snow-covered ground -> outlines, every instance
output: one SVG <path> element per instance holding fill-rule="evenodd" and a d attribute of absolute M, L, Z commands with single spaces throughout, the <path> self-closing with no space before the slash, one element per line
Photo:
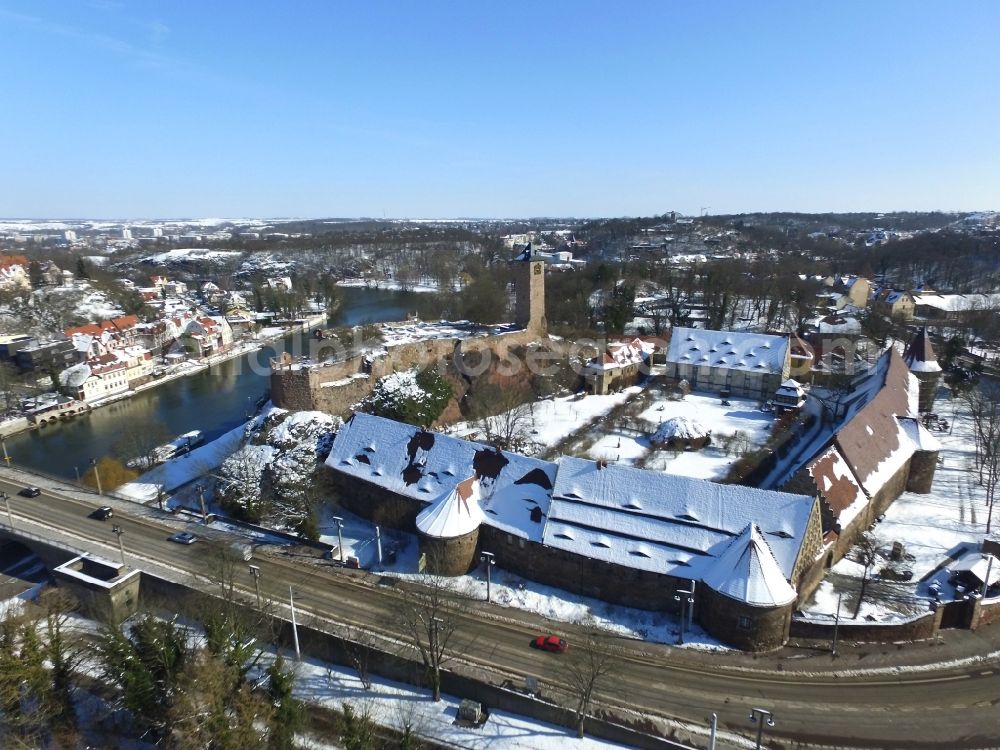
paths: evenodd
<path fill-rule="evenodd" d="M 974 464 L 974 442 L 971 419 L 956 398 L 953 404 L 946 399 L 937 403 L 937 409 L 950 423 L 950 432 L 933 432 L 943 446 L 930 494 L 905 492 L 892 505 L 874 531 L 889 549 L 896 540 L 904 546 L 906 556 L 905 567 L 914 573 L 910 583 L 877 582 L 871 596 L 867 595 L 859 616 L 884 621 L 927 611 L 932 594 L 929 588 L 936 581 L 943 601 L 955 592 L 948 583 L 949 573 L 947 568 L 934 572 L 939 566 L 953 564 L 951 559 L 977 547 L 984 537 L 987 512 L 984 488 L 978 485 Z M 846 557 L 834 566 L 805 609 L 811 615 L 835 613 L 838 593 L 844 593 L 842 616 L 853 616 L 855 597 L 863 570 L 861 566 Z M 882 559 L 878 567 L 888 562 Z"/>
<path fill-rule="evenodd" d="M 638 414 L 638 419 L 648 424 L 648 431 L 638 434 L 633 430 L 619 428 L 614 425 L 603 425 L 604 435 L 593 444 L 588 453 L 591 457 L 632 464 L 647 455 L 651 448 L 650 437 L 666 419 L 681 418 L 698 421 L 711 431 L 713 444 L 701 450 L 682 451 L 675 454 L 668 450 L 659 451 L 646 462 L 645 468 L 659 470 L 671 474 L 696 478 L 719 479 L 725 476 L 733 462 L 739 457 L 736 447 L 726 450 L 722 439 L 740 432 L 746 437 L 745 447 L 753 448 L 765 443 L 773 424 L 773 415 L 760 411 L 755 401 L 731 397 L 728 405 L 724 405 L 718 396 L 692 392 L 682 400 L 670 400 L 661 396 L 654 398 L 650 406 Z"/>

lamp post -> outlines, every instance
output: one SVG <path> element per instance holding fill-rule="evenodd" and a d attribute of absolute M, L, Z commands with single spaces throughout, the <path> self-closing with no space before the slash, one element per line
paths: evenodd
<path fill-rule="evenodd" d="M 123 566 L 125 563 L 125 552 L 122 539 L 122 535 L 125 533 L 122 527 L 118 525 L 113 525 L 112 531 L 117 537 L 121 558 Z"/>
<path fill-rule="evenodd" d="M 204 491 L 204 485 L 199 483 L 198 490 L 199 498 L 203 524 L 207 525 L 207 511 L 205 502 Z"/>
<path fill-rule="evenodd" d="M 841 606 L 842 592 L 838 592 L 837 609 L 835 616 L 835 619 L 832 642 L 831 649 L 831 654 L 834 658 L 837 653 L 837 645 L 839 625 Z"/>
<path fill-rule="evenodd" d="M 345 562 L 342 531 L 343 527 L 343 518 L 339 517 L 333 517 L 332 520 L 337 524 L 339 559 L 342 565 Z"/>
<path fill-rule="evenodd" d="M 487 589 L 486 598 L 487 602 L 491 602 L 491 570 L 495 563 L 495 556 L 492 552 L 483 551 L 481 553 L 480 560 L 486 564 L 486 571 Z"/>
<path fill-rule="evenodd" d="M 13 528 L 13 520 L 9 504 L 9 497 L 6 492 L 0 491 L 0 499 L 4 503 L 6 510 L 10 527 Z"/>
<path fill-rule="evenodd" d="M 771 711 L 759 708 L 752 708 L 749 718 L 750 721 L 757 724 L 757 732 L 755 750 L 761 750 L 764 729 L 765 725 L 770 728 L 775 726 L 774 717 Z"/>
<path fill-rule="evenodd" d="M 253 576 L 254 580 L 255 589 L 258 609 L 261 609 L 261 596 L 259 580 L 261 575 L 259 566 L 255 565 L 249 565 L 249 573 Z"/>
<path fill-rule="evenodd" d="M 294 644 L 296 655 L 296 660 L 301 662 L 301 655 L 297 629 L 297 625 L 294 602 L 294 595 L 292 586 L 289 584 L 290 607 Z"/>
<path fill-rule="evenodd" d="M 92 458 L 90 463 L 93 469 L 96 483 L 97 487 L 97 491 L 99 496 L 103 494 L 102 490 L 96 458 Z"/>
<path fill-rule="evenodd" d="M 6 436 L 0 436 L 0 446 L 2 446 L 3 455 L 3 459 L 9 469 L 12 460 L 7 451 L 6 444 Z"/>
<path fill-rule="evenodd" d="M 694 601 L 694 590 L 693 586 L 690 590 L 678 589 L 674 597 L 674 601 L 680 603 L 680 614 L 679 635 L 678 644 L 683 645 L 684 631 L 687 619 L 687 607 L 693 607 Z"/>
<path fill-rule="evenodd" d="M 80 483 L 80 475 L 78 466 L 74 466 L 75 473 L 76 477 L 76 482 L 78 486 Z"/>

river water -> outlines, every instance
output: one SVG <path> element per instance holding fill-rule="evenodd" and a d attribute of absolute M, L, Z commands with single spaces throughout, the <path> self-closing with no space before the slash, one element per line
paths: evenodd
<path fill-rule="evenodd" d="M 112 453 L 125 431 L 160 424 L 168 440 L 189 430 L 201 430 L 209 442 L 244 422 L 269 386 L 268 375 L 269 359 L 279 351 L 308 352 L 308 333 L 298 333 L 267 345 L 259 351 L 221 363 L 194 375 L 173 380 L 124 400 L 94 410 L 90 415 L 52 426 L 21 433 L 7 439 L 6 447 L 14 463 L 71 479 L 84 472 L 92 459 Z M 413 307 L 412 293 L 356 288 L 343 288 L 343 304 L 330 324 L 342 325 L 399 320 Z"/>

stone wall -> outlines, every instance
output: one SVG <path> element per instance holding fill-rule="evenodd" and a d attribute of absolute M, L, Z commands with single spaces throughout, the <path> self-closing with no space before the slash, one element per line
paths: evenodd
<path fill-rule="evenodd" d="M 469 533 L 458 537 L 445 539 L 419 534 L 420 551 L 425 555 L 428 572 L 440 575 L 451 576 L 458 576 L 466 574 L 475 567 L 478 561 L 477 550 L 477 544 L 479 536 L 479 528 Z"/>
<path fill-rule="evenodd" d="M 698 591 L 695 613 L 698 620 L 709 634 L 738 648 L 749 651 L 767 651 L 781 647 L 787 640 L 793 605 L 768 609 L 751 606 L 718 593 L 703 585 Z"/>
<path fill-rule="evenodd" d="M 660 574 L 625 568 L 533 542 L 485 525 L 480 530 L 480 549 L 494 553 L 498 567 L 540 583 L 555 586 L 576 593 L 627 606 L 656 611 L 676 611 L 678 606 L 672 597 L 678 588 L 686 588 L 690 581 Z"/>
<path fill-rule="evenodd" d="M 415 521 L 416 517 L 426 504 L 371 484 L 337 472 L 331 472 L 334 476 L 333 484 L 338 501 L 350 511 L 378 525 L 411 533 L 417 533 Z"/>
<path fill-rule="evenodd" d="M 935 451 L 917 451 L 912 456 L 910 462 L 909 476 L 906 486 L 907 491 L 923 494 L 930 493 L 935 474 L 939 453 Z"/>
<path fill-rule="evenodd" d="M 394 372 L 414 368 L 439 367 L 445 376 L 476 376 L 485 373 L 492 362 L 501 360 L 513 363 L 512 351 L 539 340 L 539 333 L 529 330 L 520 330 L 496 335 L 485 334 L 462 339 L 456 338 L 429 339 L 388 347 L 383 355 L 372 358 L 357 356 L 346 360 L 304 367 L 276 362 L 272 366 L 270 381 L 271 400 L 276 406 L 292 410 L 317 410 L 345 418 L 355 405 L 369 395 L 379 379 Z"/>
<path fill-rule="evenodd" d="M 887 643 L 925 639 L 933 637 L 940 627 L 944 607 L 940 606 L 935 610 L 908 620 L 882 624 L 841 618 L 838 628 L 838 638 L 853 641 Z M 791 620 L 790 635 L 795 638 L 832 639 L 835 625 L 833 620 L 816 621 L 796 618 Z"/>

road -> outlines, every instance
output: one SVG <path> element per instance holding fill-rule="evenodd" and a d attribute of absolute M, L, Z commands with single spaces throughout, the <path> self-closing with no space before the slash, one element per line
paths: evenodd
<path fill-rule="evenodd" d="M 712 712 L 718 713 L 721 728 L 749 737 L 754 729 L 747 720 L 750 707 L 759 706 L 775 712 L 776 726 L 765 735 L 780 740 L 787 746 L 870 748 L 988 748 L 1000 746 L 996 714 L 1000 699 L 1000 662 L 994 660 L 969 666 L 873 675 L 760 670 L 752 657 L 719 659 L 667 646 L 621 639 L 622 667 L 612 691 L 601 699 L 648 715 L 663 716 L 701 725 Z M 120 525 L 128 564 L 193 586 L 208 587 L 213 553 L 207 539 L 231 540 L 226 533 L 197 527 L 151 508 L 105 498 L 50 480 L 32 479 L 44 492 L 39 498 L 26 498 L 15 495 L 25 482 L 0 469 L 0 489 L 8 493 L 14 527 L 116 560 L 120 552 L 111 525 Z M 262 552 L 252 562 L 260 568 L 261 596 L 285 606 L 289 585 L 294 587 L 299 616 L 359 625 L 391 634 L 401 593 L 374 575 Z M 536 615 L 471 602 L 458 630 L 470 644 L 462 656 L 474 672 L 509 675 L 519 682 L 527 675 L 536 676 L 543 691 L 551 684 L 559 656 L 537 652 L 526 647 L 536 634 L 553 628 L 573 643 L 577 627 L 547 623 Z M 189 546 L 168 542 L 168 535 L 183 529 L 195 531 L 202 540 Z M 86 517 L 103 503 L 115 508 L 115 517 L 106 523 Z M 238 584 L 249 601 L 255 596 L 250 570 Z M 8 523 L 4 509 L 0 508 L 0 526 Z"/>

